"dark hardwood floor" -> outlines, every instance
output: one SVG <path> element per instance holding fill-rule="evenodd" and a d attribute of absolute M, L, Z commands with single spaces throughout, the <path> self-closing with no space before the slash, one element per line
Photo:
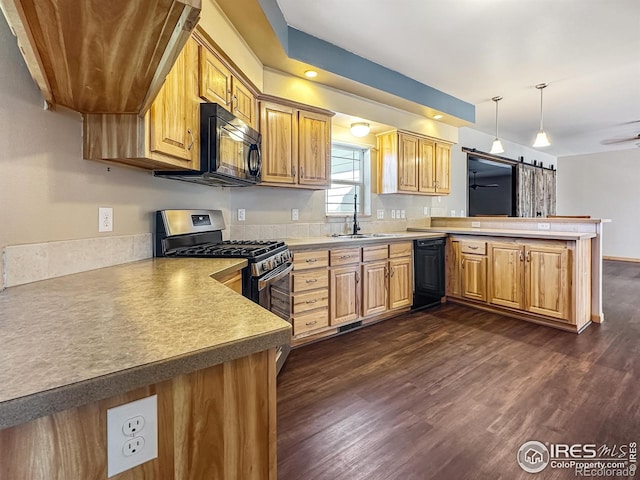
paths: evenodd
<path fill-rule="evenodd" d="M 530 479 L 538 480 L 576 478 L 573 471 L 547 468 L 539 474 L 524 473 L 515 460 L 519 447 L 525 442 L 620 444 L 640 443 L 640 264 L 605 261 L 604 306 L 606 321 L 601 325 L 593 324 L 579 335 L 450 304 L 425 312 L 412 313 L 334 338 L 294 350 L 278 379 L 278 476 L 280 480 L 497 479 Z"/>

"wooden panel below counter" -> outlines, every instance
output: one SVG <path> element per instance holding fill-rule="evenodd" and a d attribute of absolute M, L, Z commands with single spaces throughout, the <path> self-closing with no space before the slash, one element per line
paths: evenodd
<path fill-rule="evenodd" d="M 0 431 L 0 480 L 69 480 L 73 479 L 100 480 L 107 478 L 106 409 L 152 395 L 158 394 L 158 457 L 117 476 L 118 480 L 229 479 L 258 480 L 276 480 L 276 397 L 275 350 L 271 349 L 129 392 L 81 407 L 71 409 Z"/>

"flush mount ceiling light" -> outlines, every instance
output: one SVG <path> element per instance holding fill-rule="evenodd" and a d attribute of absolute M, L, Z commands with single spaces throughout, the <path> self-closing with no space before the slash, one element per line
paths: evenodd
<path fill-rule="evenodd" d="M 540 90 L 540 128 L 535 140 L 533 147 L 539 148 L 549 146 L 550 144 L 548 137 L 543 128 L 543 89 L 549 85 L 546 83 L 542 83 L 535 86 L 535 87 Z"/>
<path fill-rule="evenodd" d="M 317 71 L 313 70 L 306 70 L 304 73 L 305 76 L 309 78 L 313 78 L 317 77 L 318 73 Z"/>
<path fill-rule="evenodd" d="M 443 119 L 443 115 L 439 114 L 435 114 L 437 115 L 433 115 L 433 118 L 437 120 L 441 119 L 442 117 Z"/>
<path fill-rule="evenodd" d="M 492 154 L 497 154 L 505 152 L 502 145 L 498 137 L 498 102 L 504 97 L 500 96 L 496 96 L 491 99 L 495 102 L 496 111 L 495 118 L 495 138 L 492 145 L 490 152 Z"/>
<path fill-rule="evenodd" d="M 351 123 L 350 130 L 351 134 L 356 137 L 363 137 L 369 134 L 370 129 L 370 125 L 368 123 L 362 122 Z"/>

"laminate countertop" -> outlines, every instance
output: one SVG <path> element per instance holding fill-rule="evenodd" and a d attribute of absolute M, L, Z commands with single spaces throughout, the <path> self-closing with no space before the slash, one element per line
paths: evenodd
<path fill-rule="evenodd" d="M 475 228 L 442 226 L 444 227 L 430 227 L 408 228 L 407 230 L 414 233 L 421 232 L 426 233 L 457 234 L 487 236 L 531 238 L 538 239 L 563 240 L 577 240 L 588 239 L 596 237 L 596 233 L 546 231 L 544 230 L 537 231 L 531 230 L 509 229 Z"/>
<path fill-rule="evenodd" d="M 210 277 L 240 270 L 246 265 L 246 260 L 229 259 L 175 258 L 170 259 L 156 258 L 57 278 L 9 288 L 0 293 L 0 429 L 26 422 L 39 417 L 82 405 L 283 344 L 291 339 L 291 325 Z"/>
<path fill-rule="evenodd" d="M 287 238 L 286 242 L 290 249 L 294 251 L 312 248 L 328 248 L 372 245 L 376 244 L 427 238 L 441 238 L 446 237 L 446 233 L 430 232 L 424 232 L 420 231 L 411 231 L 388 233 L 374 233 L 370 234 L 364 233 L 365 237 L 353 238 L 342 236 L 327 236 L 296 238 Z"/>

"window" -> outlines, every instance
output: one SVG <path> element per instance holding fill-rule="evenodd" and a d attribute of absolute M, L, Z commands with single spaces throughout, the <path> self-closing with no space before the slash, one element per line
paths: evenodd
<path fill-rule="evenodd" d="M 368 215 L 370 211 L 370 197 L 369 154 L 369 149 L 356 146 L 333 144 L 331 154 L 331 186 L 326 192 L 326 215 L 348 215 L 354 213 L 354 194 L 357 195 L 358 207 L 358 213 Z"/>

